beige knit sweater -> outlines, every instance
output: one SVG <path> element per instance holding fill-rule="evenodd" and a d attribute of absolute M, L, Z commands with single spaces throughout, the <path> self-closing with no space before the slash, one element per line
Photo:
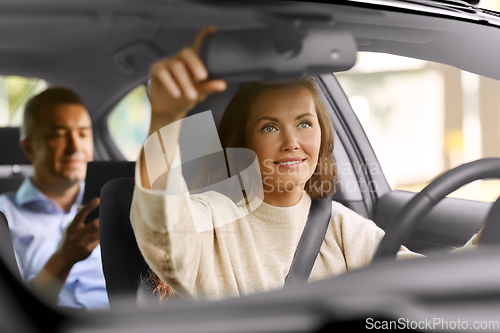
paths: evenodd
<path fill-rule="evenodd" d="M 162 280 L 183 297 L 195 299 L 219 299 L 279 288 L 283 286 L 308 215 L 311 199 L 305 192 L 297 205 L 289 207 L 275 207 L 259 201 L 259 206 L 247 215 L 246 206 L 239 206 L 222 194 L 212 191 L 191 196 L 185 189 L 185 195 L 163 195 L 142 187 L 140 179 L 140 163 L 137 163 L 135 188 L 131 212 L 131 221 L 139 247 L 147 262 Z M 333 202 L 330 224 L 310 277 L 309 281 L 324 279 L 368 265 L 384 233 L 375 223 L 361 216 L 337 202 Z M 421 256 L 402 247 L 397 257 L 414 257 Z M 170 172 L 168 184 L 181 180 L 185 185 L 181 175 Z"/>

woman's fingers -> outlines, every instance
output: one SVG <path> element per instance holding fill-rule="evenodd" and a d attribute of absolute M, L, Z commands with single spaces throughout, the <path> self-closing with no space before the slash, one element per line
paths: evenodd
<path fill-rule="evenodd" d="M 217 80 L 205 81 L 208 74 L 202 62 L 192 49 L 184 49 L 177 58 L 166 59 L 160 63 L 155 65 L 155 67 L 152 71 L 152 79 L 156 79 L 160 81 L 166 92 L 176 99 L 183 98 L 190 101 L 196 101 L 198 98 L 203 99 L 209 94 L 216 92 L 220 92 L 225 90 L 227 85 L 225 81 L 221 80 Z"/>
<path fill-rule="evenodd" d="M 157 80 L 168 94 L 175 99 L 184 98 L 188 100 L 193 101 L 198 98 L 198 92 L 196 88 L 196 82 L 200 82 L 205 80 L 207 76 L 206 70 L 202 62 L 192 49 L 188 49 L 186 48 L 174 57 L 165 59 L 153 65 L 151 72 L 151 76 L 152 80 Z"/>
<path fill-rule="evenodd" d="M 196 84 L 205 81 L 208 77 L 208 73 L 205 66 L 198 55 L 199 49 L 204 39 L 207 35 L 216 32 L 216 26 L 207 26 L 198 33 L 191 48 L 185 48 L 178 53 L 171 61 L 171 65 L 170 67 L 174 78 L 183 91 L 188 100 L 195 100 L 203 93 L 196 88 Z M 178 59 L 181 63 L 178 62 L 174 59 Z"/>
<path fill-rule="evenodd" d="M 184 61 L 192 77 L 195 82 L 201 82 L 206 80 L 208 76 L 208 73 L 203 63 L 196 52 L 193 48 L 185 48 L 179 53 L 179 57 Z"/>
<path fill-rule="evenodd" d="M 198 51 L 205 37 L 217 29 L 213 26 L 209 26 L 200 31 L 195 39 L 193 46 L 184 49 L 173 56 L 162 60 L 156 63 L 151 67 L 149 93 L 153 114 L 162 116 L 165 123 L 169 123 L 184 115 L 200 101 L 205 99 L 211 93 L 223 91 L 226 89 L 226 83 L 221 80 L 207 81 L 208 77 L 208 71 L 198 55 Z"/>
<path fill-rule="evenodd" d="M 203 83 L 198 86 L 198 90 L 200 95 L 200 99 L 203 100 L 209 95 L 216 92 L 221 92 L 227 89 L 227 83 L 223 80 L 214 80 L 208 81 Z"/>
<path fill-rule="evenodd" d="M 199 50 L 203 41 L 207 35 L 214 33 L 217 29 L 216 26 L 211 25 L 213 26 L 207 26 L 202 29 L 196 36 L 192 47 L 196 54 L 199 54 Z"/>
<path fill-rule="evenodd" d="M 171 96 L 175 98 L 181 98 L 181 92 L 177 84 L 170 73 L 168 69 L 167 64 L 169 59 L 165 59 L 158 63 L 154 64 L 151 70 L 151 78 L 158 81 Z"/>
<path fill-rule="evenodd" d="M 183 96 L 188 100 L 193 101 L 198 98 L 198 92 L 196 88 L 190 73 L 189 73 L 184 59 L 173 59 L 169 67 L 172 76 L 175 80 L 179 87 L 181 88 Z"/>

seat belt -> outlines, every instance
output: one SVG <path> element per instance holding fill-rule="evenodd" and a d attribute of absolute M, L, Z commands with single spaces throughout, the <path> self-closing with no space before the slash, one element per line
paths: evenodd
<path fill-rule="evenodd" d="M 292 263 L 285 281 L 285 287 L 298 284 L 305 284 L 308 280 L 320 249 L 323 243 L 332 213 L 332 198 L 328 197 L 320 200 L 312 200 L 308 218 L 292 261 Z"/>

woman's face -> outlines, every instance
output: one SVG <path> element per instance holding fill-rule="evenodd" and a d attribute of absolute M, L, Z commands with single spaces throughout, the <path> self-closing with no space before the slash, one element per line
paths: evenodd
<path fill-rule="evenodd" d="M 317 165 L 321 141 L 321 131 L 312 95 L 306 88 L 298 86 L 296 87 L 270 89 L 261 94 L 252 105 L 249 120 L 247 124 L 247 147 L 253 150 L 256 154 L 258 159 L 264 187 L 264 192 L 289 192 L 302 191 L 307 181 L 312 175 Z"/>

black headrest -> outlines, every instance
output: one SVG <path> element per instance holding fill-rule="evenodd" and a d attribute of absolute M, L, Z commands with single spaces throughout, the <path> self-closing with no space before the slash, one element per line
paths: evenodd
<path fill-rule="evenodd" d="M 109 181 L 103 186 L 100 196 L 100 238 L 102 262 L 106 283 L 108 296 L 111 308 L 116 307 L 119 303 L 124 295 L 136 295 L 139 286 L 141 273 L 146 264 L 137 244 L 130 221 L 130 212 L 134 186 L 134 178 L 120 178 Z"/>
<path fill-rule="evenodd" d="M 87 164 L 86 178 L 85 193 L 84 191 L 83 203 L 86 203 L 95 197 L 99 197 L 102 187 L 109 181 L 117 178 L 134 177 L 135 167 L 135 162 L 119 161 L 94 161 Z"/>
<path fill-rule="evenodd" d="M 2 127 L 0 130 L 0 141 L 1 145 L 0 152 L 0 165 L 12 165 L 16 164 L 23 165 L 30 164 L 30 162 L 24 153 L 19 143 L 20 133 L 20 129 L 17 127 Z"/>

